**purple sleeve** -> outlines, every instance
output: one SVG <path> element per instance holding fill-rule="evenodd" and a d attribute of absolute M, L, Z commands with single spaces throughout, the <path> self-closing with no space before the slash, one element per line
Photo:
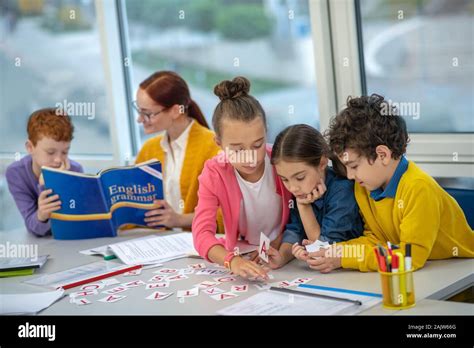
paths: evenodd
<path fill-rule="evenodd" d="M 6 177 L 10 193 L 11 193 L 20 212 L 25 222 L 25 225 L 28 231 L 38 236 L 46 236 L 50 231 L 51 227 L 49 221 L 45 222 L 38 221 L 37 212 L 38 208 L 37 203 L 37 194 L 28 188 L 26 176 L 19 171 L 7 170 Z"/>

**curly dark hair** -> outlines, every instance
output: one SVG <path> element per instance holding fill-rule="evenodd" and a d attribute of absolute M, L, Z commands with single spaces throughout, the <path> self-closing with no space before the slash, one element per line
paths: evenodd
<path fill-rule="evenodd" d="M 405 153 L 409 139 L 405 121 L 402 117 L 398 115 L 397 110 L 381 96 L 376 94 L 369 95 L 371 96 L 352 97 L 348 97 L 346 107 L 334 117 L 332 118 L 328 129 L 325 133 L 331 148 L 337 155 L 341 155 L 346 149 L 352 149 L 372 161 L 376 159 L 377 155 L 375 150 L 378 145 L 386 145 L 392 152 L 392 156 L 395 160 L 399 158 Z"/>

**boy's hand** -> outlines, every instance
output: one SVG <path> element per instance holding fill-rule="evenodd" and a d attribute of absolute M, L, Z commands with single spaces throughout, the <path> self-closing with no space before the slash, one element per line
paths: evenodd
<path fill-rule="evenodd" d="M 325 183 L 321 180 L 320 184 L 319 184 L 315 187 L 311 193 L 307 194 L 305 198 L 296 198 L 297 204 L 307 205 L 310 204 L 319 199 L 323 196 L 327 189 Z"/>
<path fill-rule="evenodd" d="M 268 275 L 264 268 L 260 267 L 255 261 L 246 260 L 239 256 L 235 256 L 231 261 L 230 266 L 231 271 L 235 274 L 240 276 L 244 278 L 262 278 L 266 280 L 268 279 Z"/>
<path fill-rule="evenodd" d="M 320 249 L 319 251 L 308 253 L 308 258 L 306 261 L 309 267 L 312 269 L 320 271 L 322 273 L 328 273 L 332 271 L 341 267 L 341 258 L 333 255 L 338 255 L 334 251 L 333 253 L 330 248 L 327 249 Z"/>
<path fill-rule="evenodd" d="M 154 200 L 155 205 L 161 208 L 151 210 L 145 213 L 145 221 L 149 227 L 160 226 L 160 225 L 168 227 L 168 228 L 179 227 L 181 226 L 181 214 L 176 213 L 172 207 L 164 200 Z"/>
<path fill-rule="evenodd" d="M 47 196 L 52 193 L 52 189 L 48 189 L 41 192 L 38 198 L 38 207 L 37 216 L 38 220 L 42 222 L 46 222 L 50 217 L 52 212 L 59 210 L 61 207 L 61 202 L 59 199 L 59 195 L 56 194 L 49 197 Z"/>
<path fill-rule="evenodd" d="M 299 260 L 306 261 L 308 260 L 308 253 L 305 248 L 305 247 L 298 244 L 298 243 L 294 243 L 292 247 L 292 253 L 295 257 L 295 258 Z"/>

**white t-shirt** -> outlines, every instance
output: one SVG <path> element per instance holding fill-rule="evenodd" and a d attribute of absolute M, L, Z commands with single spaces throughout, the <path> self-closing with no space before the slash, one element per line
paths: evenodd
<path fill-rule="evenodd" d="M 264 173 L 260 180 L 254 183 L 249 182 L 243 179 L 238 172 L 234 169 L 235 174 L 242 194 L 242 199 L 240 208 L 239 225 L 239 231 L 241 236 L 243 236 L 248 243 L 254 245 L 259 245 L 261 232 L 267 235 L 272 241 L 278 237 L 280 230 L 282 207 L 281 196 L 276 193 L 275 179 L 268 154 L 265 158 L 265 166 Z"/>
<path fill-rule="evenodd" d="M 192 121 L 178 138 L 169 143 L 167 133 L 165 132 L 160 144 L 165 154 L 165 165 L 163 178 L 164 190 L 164 195 L 165 199 L 174 210 L 181 215 L 183 211 L 183 207 L 180 203 L 182 199 L 180 188 L 180 179 L 190 130 L 195 120 Z"/>

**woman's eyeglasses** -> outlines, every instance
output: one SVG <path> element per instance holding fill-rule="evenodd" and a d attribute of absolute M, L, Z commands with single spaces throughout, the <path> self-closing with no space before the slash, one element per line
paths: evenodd
<path fill-rule="evenodd" d="M 155 112 L 147 112 L 142 110 L 138 105 L 136 101 L 132 101 L 132 106 L 137 113 L 141 116 L 143 117 L 146 122 L 150 122 L 151 119 L 167 109 L 168 108 L 165 108 L 159 111 Z"/>

